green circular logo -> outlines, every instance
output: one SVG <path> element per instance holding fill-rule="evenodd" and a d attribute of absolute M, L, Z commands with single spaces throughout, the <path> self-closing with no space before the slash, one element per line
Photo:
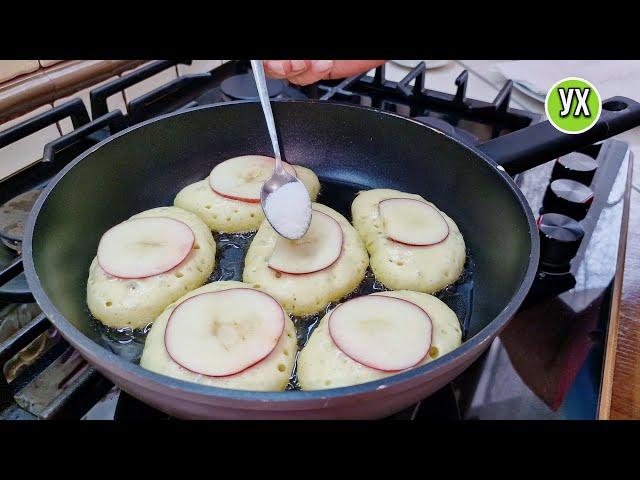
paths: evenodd
<path fill-rule="evenodd" d="M 584 132 L 591 128 L 599 119 L 601 112 L 601 97 L 594 85 L 583 79 L 575 77 L 569 77 L 561 80 L 552 87 L 547 94 L 545 101 L 545 112 L 550 122 L 556 129 L 569 134 L 576 134 Z"/>

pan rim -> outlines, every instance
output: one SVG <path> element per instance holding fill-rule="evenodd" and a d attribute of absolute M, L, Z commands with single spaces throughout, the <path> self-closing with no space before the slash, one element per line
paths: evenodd
<path fill-rule="evenodd" d="M 182 393 L 226 400 L 269 402 L 290 408 L 290 403 L 309 402 L 347 397 L 383 390 L 388 390 L 401 384 L 438 371 L 457 358 L 469 355 L 497 336 L 506 326 L 524 300 L 531 287 L 536 274 L 539 255 L 539 240 L 533 214 L 523 194 L 514 181 L 494 160 L 478 149 L 468 146 L 444 132 L 413 119 L 376 108 L 339 102 L 329 102 L 320 100 L 278 99 L 274 103 L 294 103 L 315 104 L 338 108 L 366 110 L 399 119 L 433 131 L 446 137 L 483 160 L 500 176 L 506 187 L 514 193 L 520 204 L 529 227 L 530 247 L 529 262 L 518 288 L 505 307 L 481 330 L 456 349 L 422 366 L 378 380 L 350 386 L 310 391 L 296 390 L 272 392 L 230 389 L 199 384 L 159 374 L 145 369 L 138 364 L 125 360 L 88 337 L 68 320 L 55 306 L 43 289 L 33 263 L 32 246 L 33 236 L 39 212 L 51 193 L 66 174 L 95 151 L 122 136 L 153 123 L 194 111 L 221 108 L 231 108 L 239 104 L 259 104 L 258 100 L 242 100 L 182 109 L 155 117 L 133 125 L 107 138 L 80 154 L 51 179 L 37 200 L 29 215 L 25 229 L 23 262 L 28 284 L 36 301 L 51 323 L 60 331 L 62 336 L 84 356 L 92 358 L 92 364 L 107 365 L 110 374 L 126 378 L 127 382 L 135 382 L 150 390 L 168 394 L 167 388 Z"/>

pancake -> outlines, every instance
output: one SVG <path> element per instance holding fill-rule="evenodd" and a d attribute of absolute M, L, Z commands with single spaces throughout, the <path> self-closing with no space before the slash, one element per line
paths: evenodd
<path fill-rule="evenodd" d="M 90 267 L 87 288 L 87 304 L 93 316 L 105 325 L 115 328 L 143 328 L 154 320 L 164 309 L 169 304 L 189 291 L 201 286 L 207 279 L 214 269 L 216 246 L 210 230 L 195 214 L 176 207 L 160 207 L 134 215 L 131 219 L 150 217 L 167 217 L 181 221 L 193 230 L 195 241 L 191 253 L 176 267 L 164 273 L 145 278 L 131 279 L 123 279 L 111 276 L 105 272 L 94 257 Z"/>
<path fill-rule="evenodd" d="M 386 372 L 370 368 L 355 361 L 340 350 L 331 338 L 328 327 L 328 321 L 330 313 L 323 317 L 299 355 L 297 366 L 297 374 L 302 390 L 316 390 L 354 385 L 377 380 L 391 376 L 399 372 Z M 428 294 L 403 290 L 404 291 L 383 292 L 372 294 L 394 297 L 410 301 L 425 310 L 431 319 L 433 327 L 431 347 L 428 354 L 418 365 L 423 365 L 446 354 L 461 345 L 461 330 L 459 322 L 454 312 L 443 302 L 435 297 Z"/>
<path fill-rule="evenodd" d="M 245 265 L 243 273 L 243 281 L 254 284 L 274 297 L 290 314 L 298 316 L 314 314 L 325 308 L 330 302 L 339 300 L 356 289 L 363 279 L 368 265 L 368 259 L 363 243 L 355 230 L 344 217 L 334 210 L 320 203 L 313 203 L 312 208 L 333 218 L 341 226 L 343 237 L 342 249 L 338 259 L 329 267 L 313 273 L 303 274 L 287 274 L 277 272 L 269 267 L 268 262 L 274 250 L 278 235 L 268 222 L 264 220 L 250 246 L 245 258 Z"/>
<path fill-rule="evenodd" d="M 174 361 L 167 352 L 165 345 L 165 331 L 168 320 L 174 308 L 188 298 L 204 293 L 237 288 L 252 288 L 252 286 L 241 282 L 228 281 L 210 283 L 187 294 L 166 308 L 155 321 L 146 339 L 140 365 L 144 368 L 160 374 L 192 382 L 216 387 L 262 391 L 279 391 L 284 390 L 289 381 L 293 367 L 297 348 L 295 328 L 290 318 L 285 315 L 285 325 L 283 333 L 273 351 L 264 359 L 242 372 L 224 377 L 211 377 L 195 373 L 184 368 Z"/>
<path fill-rule="evenodd" d="M 175 198 L 174 205 L 194 213 L 200 217 L 209 227 L 212 231 L 226 233 L 242 233 L 256 231 L 265 218 L 260 203 L 254 203 L 228 198 L 213 191 L 208 178 L 187 186 L 180 191 Z M 297 176 L 306 187 L 313 202 L 317 198 L 320 188 L 319 180 L 313 171 L 305 167 L 299 166 L 293 166 Z"/>
<path fill-rule="evenodd" d="M 352 203 L 352 214 L 353 224 L 363 240 L 370 255 L 371 268 L 377 279 L 390 290 L 409 290 L 427 293 L 434 293 L 455 282 L 463 272 L 466 256 L 466 249 L 463 237 L 454 221 L 434 205 L 420 196 L 389 189 L 375 189 L 360 192 Z M 445 240 L 438 244 L 426 246 L 410 246 L 388 239 L 383 222 L 379 214 L 378 205 L 381 201 L 389 198 L 407 198 L 425 202 L 437 209 L 448 224 L 449 234 Z"/>

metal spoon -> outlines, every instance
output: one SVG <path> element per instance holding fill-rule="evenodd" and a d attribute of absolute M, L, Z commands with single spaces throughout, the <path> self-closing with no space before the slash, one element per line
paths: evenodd
<path fill-rule="evenodd" d="M 285 170 L 282 161 L 282 155 L 279 145 L 275 123 L 271 107 L 262 61 L 258 60 L 251 60 L 251 64 L 264 115 L 271 140 L 275 156 L 275 167 L 273 175 L 267 180 L 264 183 L 261 190 L 261 205 L 267 219 L 277 233 L 286 238 L 293 240 L 300 238 L 307 232 L 311 222 L 311 201 L 306 188 L 299 179 Z M 298 230 L 299 235 L 286 232 L 279 231 L 276 225 L 280 224 L 277 219 L 270 218 L 266 208 L 267 197 L 286 184 L 296 182 L 300 183 L 304 188 L 299 189 L 301 197 L 291 200 L 291 207 L 296 209 L 305 208 L 305 213 L 308 212 L 304 219 L 303 229 Z"/>

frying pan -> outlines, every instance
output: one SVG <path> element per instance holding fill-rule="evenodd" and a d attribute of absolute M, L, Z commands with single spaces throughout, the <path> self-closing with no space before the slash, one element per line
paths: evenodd
<path fill-rule="evenodd" d="M 538 265 L 539 239 L 533 215 L 511 175 L 639 125 L 640 103 L 617 96 L 605 102 L 598 124 L 579 136 L 560 133 L 547 123 L 539 123 L 476 147 L 468 147 L 440 131 L 392 113 L 359 106 L 318 101 L 281 100 L 273 103 L 286 160 L 314 169 L 326 189 L 320 201 L 334 207 L 350 218 L 349 206 L 355 190 L 373 188 L 391 188 L 423 195 L 453 218 L 461 230 L 473 258 L 473 297 L 467 339 L 461 347 L 423 366 L 381 380 L 353 386 L 314 391 L 260 392 L 213 388 L 152 373 L 110 351 L 100 343 L 98 331 L 86 308 L 86 278 L 102 232 L 140 211 L 171 203 L 180 188 L 206 177 L 216 163 L 228 158 L 249 153 L 273 155 L 258 102 L 237 102 L 201 107 L 168 114 L 123 130 L 80 155 L 51 181 L 33 208 L 26 229 L 24 256 L 27 281 L 40 307 L 67 340 L 91 364 L 123 390 L 154 407 L 179 418 L 306 419 L 368 419 L 388 416 L 435 392 L 460 374 L 485 350 L 513 316 L 529 290 Z"/>

